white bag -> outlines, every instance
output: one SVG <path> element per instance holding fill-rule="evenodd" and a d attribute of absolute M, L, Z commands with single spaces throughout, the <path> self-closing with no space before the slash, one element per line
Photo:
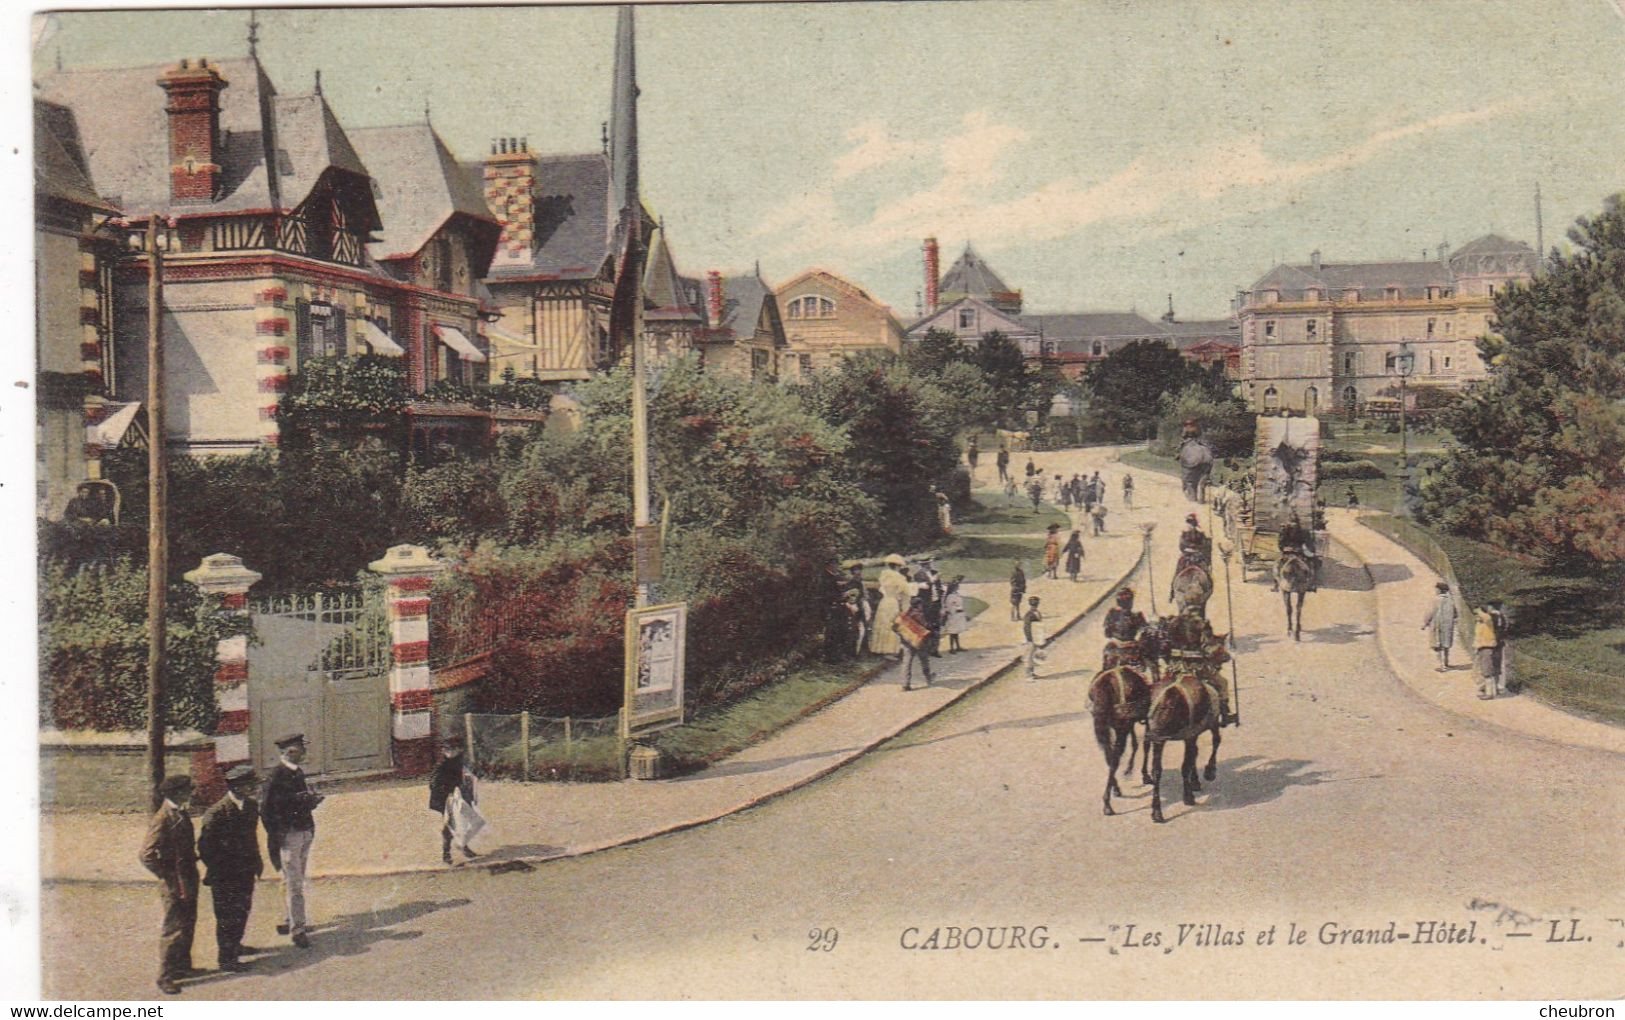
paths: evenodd
<path fill-rule="evenodd" d="M 452 832 L 457 844 L 462 847 L 467 847 L 472 839 L 488 825 L 487 820 L 475 805 L 464 799 L 460 787 L 448 797 L 445 810 L 445 823 Z"/>

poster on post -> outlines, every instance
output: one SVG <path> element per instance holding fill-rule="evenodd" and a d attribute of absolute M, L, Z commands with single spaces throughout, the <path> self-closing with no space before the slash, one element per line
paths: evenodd
<path fill-rule="evenodd" d="M 624 701 L 621 716 L 621 735 L 626 738 L 681 724 L 683 715 L 686 620 L 687 603 L 673 603 L 630 610 L 626 617 L 626 663 Z"/>

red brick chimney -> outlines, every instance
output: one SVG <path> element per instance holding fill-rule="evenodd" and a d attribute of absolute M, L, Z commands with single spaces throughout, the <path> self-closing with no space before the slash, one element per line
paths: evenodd
<path fill-rule="evenodd" d="M 216 67 L 207 64 L 206 58 L 200 58 L 194 66 L 184 57 L 178 65 L 167 69 L 157 83 L 166 91 L 170 162 L 171 200 L 176 203 L 209 202 L 215 198 L 219 173 L 219 94 L 228 84 Z"/>
<path fill-rule="evenodd" d="M 494 139 L 484 167 L 484 192 L 487 205 L 502 227 L 493 267 L 530 264 L 535 249 L 535 194 L 537 158 L 529 149 L 527 139 L 509 137 Z"/>
<path fill-rule="evenodd" d="M 712 270 L 707 273 L 708 285 L 707 304 L 711 328 L 717 328 L 721 326 L 724 310 L 724 298 L 721 272 Z"/>
<path fill-rule="evenodd" d="M 938 303 L 940 272 L 939 251 L 937 239 L 933 237 L 927 237 L 923 242 L 925 283 L 925 310 L 927 315 L 936 312 Z"/>

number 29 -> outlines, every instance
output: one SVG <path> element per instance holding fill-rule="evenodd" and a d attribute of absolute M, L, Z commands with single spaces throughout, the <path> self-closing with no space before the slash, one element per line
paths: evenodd
<path fill-rule="evenodd" d="M 839 930 L 833 927 L 827 928 L 816 928 L 809 929 L 807 951 L 813 951 L 832 952 L 837 945 L 839 938 Z"/>

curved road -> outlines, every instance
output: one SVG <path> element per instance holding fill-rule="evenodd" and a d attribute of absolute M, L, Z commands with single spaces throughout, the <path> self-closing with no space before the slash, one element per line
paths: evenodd
<path fill-rule="evenodd" d="M 475 872 L 318 883 L 313 896 L 317 947 L 301 953 L 270 934 L 278 887 L 262 886 L 249 940 L 276 948 L 250 975 L 205 978 L 189 986 L 185 998 L 675 998 L 1035 998 L 1560 998 L 1616 996 L 1625 990 L 1625 873 L 1625 759 L 1526 738 L 1450 715 L 1417 698 L 1388 671 L 1375 642 L 1373 587 L 1401 568 L 1374 563 L 1368 573 L 1340 553 L 1309 603 L 1302 643 L 1284 636 L 1280 600 L 1263 581 L 1234 585 L 1244 726 L 1225 730 L 1218 777 L 1189 808 L 1179 802 L 1176 746 L 1165 758 L 1166 825 L 1151 824 L 1145 788 L 1127 779 L 1115 818 L 1101 815 L 1104 769 L 1082 702 L 1102 646 L 1095 616 L 1056 641 L 1044 679 L 1007 676 L 829 779 L 737 817 L 635 846 L 504 875 Z M 46 994 L 56 998 L 146 997 L 154 968 L 157 902 L 149 890 L 65 886 L 45 891 Z M 1122 511 L 1119 466 L 1099 450 L 1039 456 L 1046 469 L 1104 471 L 1115 532 L 1154 519 L 1154 568 L 1163 594 L 1185 505 L 1172 478 L 1135 470 L 1138 499 L 1157 510 Z M 433 839 L 430 822 L 412 818 L 402 838 Z M 212 957 L 211 933 L 200 928 L 197 961 Z M 1223 630 L 1223 581 L 1210 608 Z M 839 931 L 813 948 L 812 929 Z"/>

